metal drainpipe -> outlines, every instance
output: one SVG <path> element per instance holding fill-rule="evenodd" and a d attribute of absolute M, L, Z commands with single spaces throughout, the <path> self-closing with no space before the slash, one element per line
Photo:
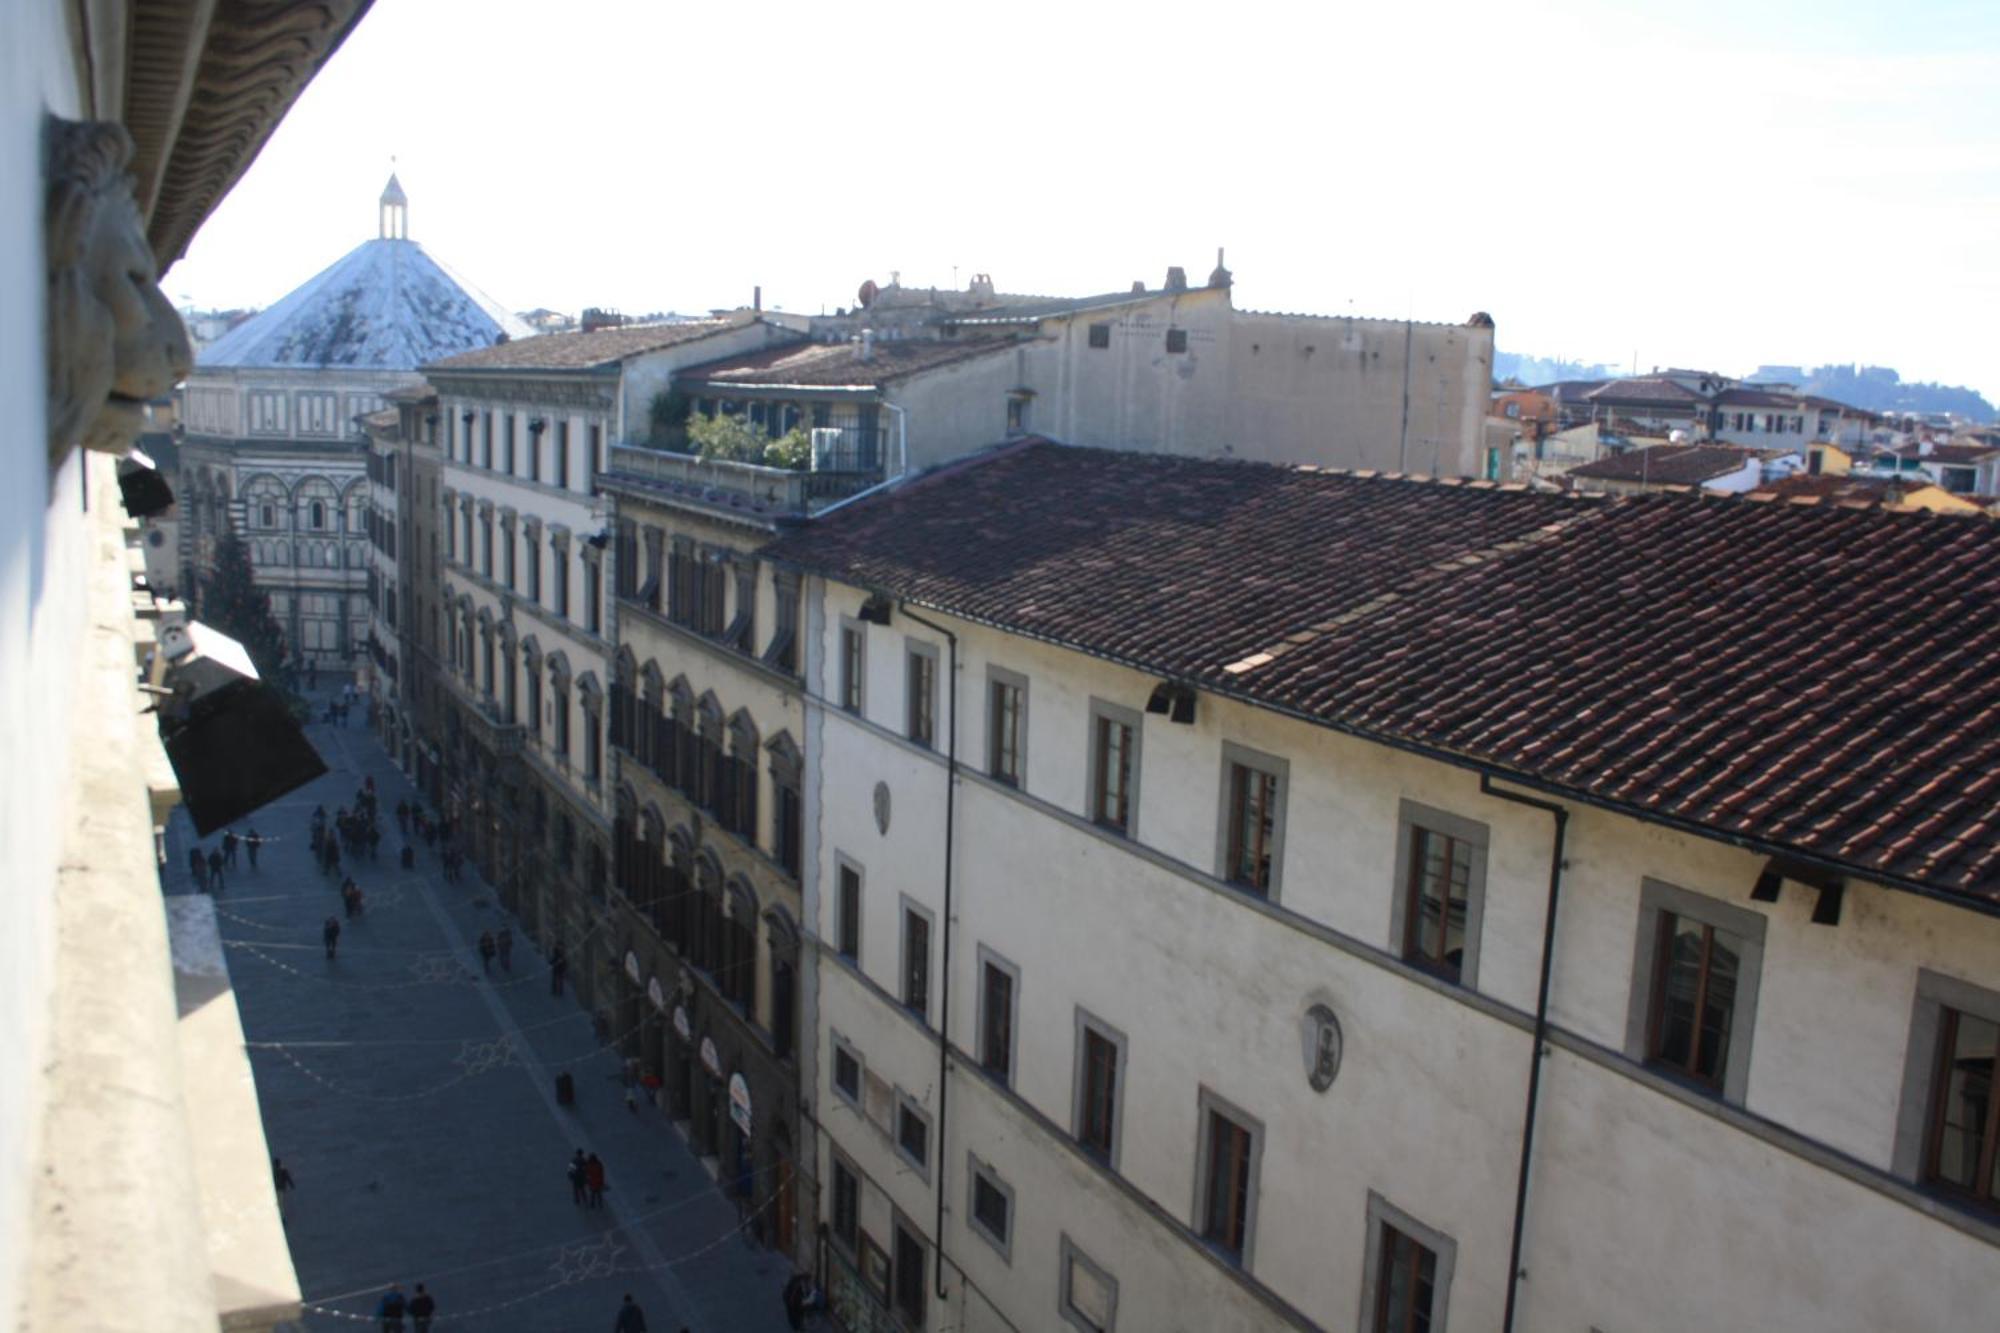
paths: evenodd
<path fill-rule="evenodd" d="M 903 615 L 944 635 L 949 640 L 947 694 L 949 709 L 947 748 L 947 791 L 945 826 L 940 984 L 940 1010 L 938 1052 L 938 1101 L 934 1241 L 937 1251 L 935 1287 L 938 1301 L 947 1301 L 944 1270 L 945 1245 L 944 1228 L 949 1055 L 950 971 L 952 952 L 952 878 L 956 789 L 958 777 L 956 714 L 958 637 L 952 631 L 913 612 L 906 600 L 898 603 Z"/>
<path fill-rule="evenodd" d="M 1526 1207 L 1543 1053 L 1548 1024 L 1548 1005 L 1552 974 L 1553 947 L 1565 851 L 1566 827 L 1569 813 L 1564 806 L 1493 787 L 1491 774 L 1481 772 L 1480 789 L 1484 795 L 1547 811 L 1555 821 L 1531 1056 L 1510 1247 L 1508 1282 L 1502 1333 L 1512 1333 L 1515 1323 Z"/>

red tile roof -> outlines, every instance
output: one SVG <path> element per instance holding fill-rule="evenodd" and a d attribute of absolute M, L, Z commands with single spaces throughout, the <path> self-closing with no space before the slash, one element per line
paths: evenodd
<path fill-rule="evenodd" d="M 1992 910 L 2000 909 L 2000 584 L 2000 527 L 1988 519 L 1662 495 L 1590 501 L 1488 488 L 1071 448 L 1034 441 L 933 473 L 782 537 L 766 553 L 857 584 L 1389 743 L 1408 744 L 1630 814 L 1825 862 Z M 1918 567 L 1923 579 L 1884 577 Z"/>
<path fill-rule="evenodd" d="M 590 332 L 568 332 L 517 339 L 453 356 L 423 367 L 425 371 L 494 370 L 586 370 L 614 364 L 629 357 L 700 339 L 739 326 L 728 320 L 701 320 L 670 324 L 596 329 Z"/>
<path fill-rule="evenodd" d="M 863 360 L 858 342 L 797 343 L 687 368 L 676 377 L 679 386 L 720 391 L 732 387 L 874 388 L 899 378 L 1019 346 L 1016 339 L 952 341 L 907 339 L 875 341 L 868 360 Z"/>
<path fill-rule="evenodd" d="M 1849 474 L 1795 474 L 1759 486 L 1753 494 L 1768 495 L 1785 500 L 1816 500 L 1828 503 L 1846 503 L 1873 504 L 1896 500 L 1910 491 L 1931 488 L 1932 484 L 1919 475 L 1913 478 L 1891 478 Z"/>
<path fill-rule="evenodd" d="M 1668 445 L 1652 446 L 1602 458 L 1569 470 L 1568 477 L 1586 480 L 1616 481 L 1662 485 L 1696 485 L 1737 471 L 1757 455 L 1755 450 L 1719 445 Z"/>
<path fill-rule="evenodd" d="M 1977 444 L 1944 444 L 1935 444 L 1927 455 L 1913 446 L 1898 451 L 1901 457 L 1936 463 L 1969 464 L 1981 462 L 2000 452 L 2000 446 Z"/>
<path fill-rule="evenodd" d="M 1673 380 L 1662 377 L 1640 377 L 1607 382 L 1584 394 L 1585 399 L 1598 403 L 1643 404 L 1680 406 L 1700 404 L 1707 400 L 1702 396 Z"/>
<path fill-rule="evenodd" d="M 1727 407 L 1766 407 L 1796 410 L 1804 406 L 1804 400 L 1796 395 L 1755 388 L 1740 387 L 1726 390 L 1716 397 L 1717 405 Z"/>

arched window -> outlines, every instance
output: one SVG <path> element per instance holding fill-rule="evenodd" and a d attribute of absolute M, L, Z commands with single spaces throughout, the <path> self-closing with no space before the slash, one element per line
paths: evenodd
<path fill-rule="evenodd" d="M 529 735 L 538 739 L 542 732 L 542 690 L 541 673 L 542 663 L 537 640 L 531 634 L 521 643 L 522 672 L 526 687 L 526 716 Z"/>
<path fill-rule="evenodd" d="M 676 827 L 669 836 L 666 881 L 666 900 L 662 906 L 667 940 L 685 955 L 690 947 L 690 925 L 694 912 L 692 837 L 685 827 Z"/>
<path fill-rule="evenodd" d="M 309 526 L 316 531 L 325 528 L 325 507 L 323 501 L 315 500 L 310 503 L 309 512 Z"/>
<path fill-rule="evenodd" d="M 797 1030 L 797 981 L 801 944 L 801 935 L 795 922 L 781 903 L 766 910 L 764 917 L 769 958 L 770 1006 L 767 1026 L 776 1056 L 782 1060 L 792 1058 Z"/>
<path fill-rule="evenodd" d="M 696 799 L 698 790 L 697 767 L 698 752 L 694 701 L 691 689 L 685 677 L 677 677 L 669 689 L 672 702 L 672 786 L 690 799 Z"/>
<path fill-rule="evenodd" d="M 725 997 L 740 1006 L 747 1012 L 754 1008 L 756 967 L 756 930 L 758 915 L 756 895 L 746 879 L 737 874 L 728 880 L 724 901 L 725 920 L 722 933 L 721 958 L 717 968 L 717 981 Z"/>
<path fill-rule="evenodd" d="M 635 883 L 638 862 L 637 843 L 637 799 L 629 786 L 620 784 L 614 799 L 612 880 L 614 890 L 636 905 L 641 898 Z"/>
<path fill-rule="evenodd" d="M 730 719 L 730 756 L 724 768 L 723 792 L 720 803 L 720 818 L 726 827 L 754 845 L 757 840 L 759 737 L 755 724 L 747 710 L 740 710 Z"/>
<path fill-rule="evenodd" d="M 586 673 L 578 682 L 577 691 L 579 707 L 583 715 L 585 730 L 583 741 L 583 767 L 586 780 L 597 781 L 602 774 L 604 695 L 594 673 Z"/>
<path fill-rule="evenodd" d="M 724 876 L 712 850 L 704 848 L 697 854 L 695 865 L 694 917 L 688 932 L 688 948 L 694 966 L 713 974 L 718 971 L 722 961 L 724 917 L 722 896 Z"/>
<path fill-rule="evenodd" d="M 774 797 L 772 857 L 796 880 L 802 872 L 802 754 L 787 732 L 781 732 L 767 744 Z"/>
<path fill-rule="evenodd" d="M 699 708 L 695 801 L 703 808 L 719 814 L 723 805 L 724 722 L 722 708 L 713 692 L 703 695 Z"/>
<path fill-rule="evenodd" d="M 268 528 L 276 528 L 275 506 L 270 504 L 266 504 L 261 507 L 261 526 Z"/>

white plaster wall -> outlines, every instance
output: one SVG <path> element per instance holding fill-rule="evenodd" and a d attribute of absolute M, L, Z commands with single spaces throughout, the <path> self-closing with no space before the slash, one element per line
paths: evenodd
<path fill-rule="evenodd" d="M 650 436 L 650 405 L 655 395 L 670 390 L 673 375 L 685 366 L 740 355 L 795 336 L 790 330 L 745 316 L 741 326 L 693 341 L 637 356 L 623 363 L 619 390 L 617 431 L 610 437 L 620 442 L 641 442 Z"/>
<path fill-rule="evenodd" d="M 1203 287 L 1179 293 L 1162 293 L 1147 302 L 1045 323 L 1043 332 L 1054 337 L 1053 364 L 1041 366 L 1042 430 L 1072 444 L 1204 456 L 1227 453 L 1239 434 L 1230 412 L 1230 310 L 1227 291 Z M 1111 324 L 1111 347 L 1093 350 L 1088 343 L 1090 324 Z M 1170 327 L 1188 331 L 1188 351 L 1169 355 L 1164 340 Z"/>
<path fill-rule="evenodd" d="M 884 399 L 906 409 L 910 469 L 914 471 L 937 465 L 1007 439 L 1008 392 L 1034 383 L 1034 368 L 1047 353 L 1043 345 L 1023 343 L 1007 351 L 995 351 L 889 384 Z M 1044 430 L 1038 419 L 1046 407 L 1040 394 L 1030 402 L 1026 433 Z M 891 433 L 898 428 L 894 412 L 882 413 L 882 426 Z M 894 450 L 893 435 L 886 446 Z M 894 454 L 887 456 L 894 467 Z"/>
<path fill-rule="evenodd" d="M 23 0 L 0 21 L 0 181 L 0 289 L 18 296 L 0 305 L 0 399 L 16 405 L 4 445 L 11 484 L 0 488 L 0 679 L 0 753 L 13 758 L 0 782 L 0 865 L 9 888 L 8 926 L 0 935 L 0 1049 L 8 1052 L 7 1076 L 0 1079 L 0 1309 L 10 1321 L 20 1304 L 35 1156 L 41 1135 L 42 1069 L 48 1034 L 56 871 L 71 785 L 68 729 L 84 626 L 88 531 L 81 506 L 83 464 L 74 452 L 56 476 L 47 476 L 44 343 L 41 136 L 44 111 L 74 117 L 84 115 L 71 61 L 67 7 L 52 0 Z"/>
<path fill-rule="evenodd" d="M 1552 827 L 1546 814 L 1481 796 L 1472 773 L 1204 695 L 1193 727 L 1144 716 L 1138 837 L 1197 875 L 1150 862 L 1036 804 L 1082 816 L 1089 698 L 1142 709 L 1152 678 L 1062 650 L 952 621 L 961 634 L 960 760 L 983 770 L 987 663 L 1029 676 L 1026 800 L 973 776 L 961 785 L 955 833 L 951 1037 L 975 1048 L 977 945 L 986 944 L 1021 969 L 1016 1090 L 1060 1128 L 1070 1125 L 1074 1007 L 1081 1005 L 1129 1037 L 1121 1173 L 1175 1219 L 1192 1220 L 1198 1089 L 1207 1086 L 1263 1120 L 1266 1132 L 1252 1271 L 1325 1327 L 1345 1327 L 1357 1310 L 1370 1188 L 1457 1240 L 1450 1326 L 1487 1329 L 1500 1319 Z M 1577 806 L 1570 830 L 1552 997 L 1553 1024 L 1600 1046 L 1600 1064 L 1570 1060 L 1546 1090 L 1527 1265 L 1539 1278 L 1533 1327 L 1953 1327 L 1998 1277 L 1995 1248 L 1621 1074 L 1643 879 L 1650 876 L 1770 917 L 1751 1050 L 1747 1110 L 1884 1172 L 1890 1165 L 1917 974 L 1925 966 L 1983 984 L 2000 972 L 2000 920 L 1853 881 L 1839 927 L 1811 925 L 1812 892 L 1792 884 L 1771 908 L 1747 900 L 1764 858 L 1710 839 Z M 868 626 L 866 727 L 835 708 L 816 709 L 822 886 L 841 852 L 865 868 L 862 972 L 884 992 L 899 992 L 900 904 L 906 894 L 942 921 L 944 764 L 901 743 L 905 635 L 942 640 L 898 611 L 889 627 Z M 1140 1221 L 1114 1189 L 968 1074 L 954 1076 L 943 1157 L 949 1209 L 962 1211 L 968 1145 L 1017 1185 L 1015 1260 L 1008 1274 L 977 1269 L 985 1241 L 946 1234 L 980 1283 L 1023 1293 L 1022 1327 L 1046 1323 L 1057 1230 L 1065 1227 L 1120 1279 L 1121 1302 L 1159 1295 L 1162 1320 L 1209 1279 L 1170 1230 Z M 1514 1011 L 1511 1022 L 1410 977 L 1389 959 L 1397 805 L 1405 797 L 1487 824 L 1490 839 L 1476 990 Z M 1223 739 L 1286 758 L 1290 775 L 1279 905 L 1349 939 L 1346 948 L 1261 912 L 1199 878 L 1214 869 Z M 854 1042 L 873 1068 L 912 1089 L 935 1081 L 935 1048 L 903 1015 L 832 961 L 822 967 L 821 1021 Z M 1340 1080 L 1322 1097 L 1305 1084 L 1297 1020 L 1315 998 L 1340 1014 L 1348 1042 Z M 844 1124 L 820 1088 L 828 1130 L 908 1213 L 921 1194 L 870 1126 Z M 1732 1271 L 1690 1301 L 1663 1287 L 1685 1230 Z M 817 651 L 837 662 L 839 618 L 859 608 L 858 591 L 831 585 Z M 1835 1209 L 1852 1244 L 1826 1249 L 1807 1224 Z M 894 815 L 886 836 L 876 829 L 870 792 L 876 778 L 890 785 Z M 1869 1287 L 1879 1253 L 1909 1269 L 1882 1293 Z M 830 895 L 818 894 L 816 933 L 833 937 Z M 1103 1217 L 1107 1242 L 1075 1234 L 1084 1217 Z"/>

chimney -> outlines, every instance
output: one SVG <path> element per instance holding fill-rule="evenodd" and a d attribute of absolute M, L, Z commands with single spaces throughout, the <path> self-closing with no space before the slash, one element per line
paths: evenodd
<path fill-rule="evenodd" d="M 1182 292 L 1187 290 L 1187 282 L 1185 270 L 1179 266 L 1173 266 L 1168 268 L 1163 290 L 1170 292 Z"/>
<path fill-rule="evenodd" d="M 860 349 L 857 358 L 864 363 L 872 362 L 874 353 L 874 331 L 870 328 L 866 328 L 861 331 L 860 338 Z"/>
<path fill-rule="evenodd" d="M 1233 276 L 1224 264 L 1224 252 L 1222 247 L 1218 247 L 1216 266 L 1209 277 L 1207 285 L 1211 288 L 1218 289 L 1226 289 L 1232 286 Z"/>
<path fill-rule="evenodd" d="M 1134 280 L 1131 286 L 1131 292 L 1136 295 L 1145 293 L 1146 289 L 1142 280 Z"/>
<path fill-rule="evenodd" d="M 753 311 L 761 312 L 761 285 L 753 286 Z"/>

